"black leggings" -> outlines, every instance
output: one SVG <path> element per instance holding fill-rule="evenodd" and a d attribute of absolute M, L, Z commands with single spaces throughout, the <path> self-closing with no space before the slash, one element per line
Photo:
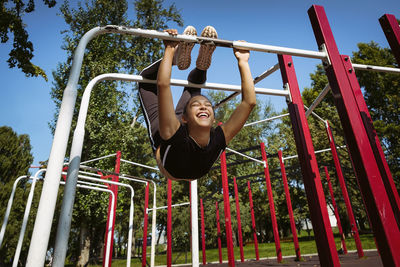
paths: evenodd
<path fill-rule="evenodd" d="M 158 98 L 157 93 L 157 84 L 139 83 L 139 98 L 144 115 L 152 148 L 154 152 L 160 144 L 161 140 L 159 132 Z M 180 98 L 175 110 L 176 117 L 180 120 L 183 114 L 185 106 L 192 97 L 201 94 L 201 89 L 199 88 L 185 87 Z M 158 71 L 161 61 L 161 59 L 143 69 L 140 75 L 147 79 L 156 80 L 157 78 Z M 195 68 L 188 74 L 188 81 L 192 83 L 201 84 L 206 81 L 206 71 Z"/>

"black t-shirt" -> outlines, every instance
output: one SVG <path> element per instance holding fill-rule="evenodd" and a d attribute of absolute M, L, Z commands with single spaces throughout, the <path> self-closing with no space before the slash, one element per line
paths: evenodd
<path fill-rule="evenodd" d="M 198 179 L 207 174 L 215 162 L 226 147 L 226 143 L 224 134 L 222 128 L 219 126 L 214 129 L 211 129 L 209 143 L 206 147 L 202 148 L 189 136 L 187 127 L 185 125 L 181 125 L 175 134 L 168 140 L 161 140 L 160 152 L 161 160 L 164 168 L 174 177 L 180 179 Z"/>

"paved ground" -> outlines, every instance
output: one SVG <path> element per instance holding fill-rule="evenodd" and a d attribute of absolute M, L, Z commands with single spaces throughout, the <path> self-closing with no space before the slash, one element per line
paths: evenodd
<path fill-rule="evenodd" d="M 294 258 L 284 258 L 283 263 L 277 263 L 276 258 L 272 259 L 268 259 L 257 261 L 253 260 L 253 261 L 238 262 L 238 261 L 235 262 L 235 266 L 240 267 L 254 267 L 277 266 L 320 266 L 318 256 L 304 256 L 302 261 L 294 261 Z M 376 251 L 365 251 L 365 258 L 359 259 L 356 252 L 350 253 L 346 255 L 339 255 L 341 266 L 345 266 L 350 267 L 350 266 L 369 267 L 379 267 L 383 266 L 380 257 Z M 226 267 L 230 266 L 226 263 L 221 264 L 209 264 L 206 266 L 213 267 Z"/>

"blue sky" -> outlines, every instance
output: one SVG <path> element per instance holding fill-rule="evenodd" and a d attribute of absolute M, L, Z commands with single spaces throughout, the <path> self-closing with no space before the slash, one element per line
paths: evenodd
<path fill-rule="evenodd" d="M 308 16 L 307 11 L 313 4 L 322 5 L 325 9 L 340 53 L 350 55 L 357 50 L 357 43 L 374 41 L 383 47 L 389 47 L 378 20 L 383 14 L 388 13 L 400 18 L 400 5 L 398 0 L 381 0 L 347 1 L 343 0 L 327 1 L 292 0 L 261 0 L 247 1 L 209 0 L 195 1 L 179 0 L 173 1 L 165 0 L 165 4 L 175 3 L 183 16 L 185 25 L 194 25 L 200 33 L 204 26 L 213 25 L 217 30 L 220 38 L 228 40 L 245 40 L 249 42 L 317 51 L 317 47 Z M 56 7 L 50 9 L 43 6 L 42 1 L 37 1 L 36 11 L 23 17 L 35 49 L 33 62 L 45 70 L 49 78 L 48 83 L 42 78 L 28 78 L 18 69 L 9 69 L 6 60 L 11 47 L 10 43 L 0 45 L 0 69 L 2 84 L 0 92 L 1 103 L 0 108 L 0 126 L 10 126 L 19 134 L 29 134 L 31 141 L 35 164 L 48 158 L 52 143 L 52 137 L 48 124 L 52 120 L 55 108 L 50 96 L 52 81 L 52 73 L 56 68 L 58 63 L 64 61 L 66 57 L 65 52 L 61 49 L 62 41 L 61 31 L 68 29 L 62 18 L 57 15 L 61 0 Z M 235 84 L 240 83 L 236 62 L 231 49 L 217 48 L 213 57 L 213 62 L 208 73 L 208 82 Z M 310 87 L 309 74 L 313 72 L 319 60 L 295 57 L 294 63 L 300 88 Z M 252 73 L 255 77 L 278 62 L 276 55 L 252 52 L 250 62 Z M 278 72 L 258 84 L 259 87 L 281 89 L 283 84 Z M 270 101 L 278 112 L 286 105 L 283 99 L 276 97 L 260 97 L 259 101 Z M 173 78 L 184 79 L 189 71 L 179 71 L 175 69 L 172 74 Z M 197 54 L 197 46 L 192 53 L 194 63 Z M 173 90 L 175 99 L 181 90 Z M 170 28 L 177 28 L 172 23 Z M 178 27 L 179 32 L 184 30 Z M 131 7 L 130 14 L 134 12 Z"/>

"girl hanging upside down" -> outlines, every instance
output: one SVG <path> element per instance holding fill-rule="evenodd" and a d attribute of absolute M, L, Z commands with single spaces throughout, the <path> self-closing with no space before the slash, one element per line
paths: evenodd
<path fill-rule="evenodd" d="M 157 84 L 139 83 L 139 96 L 146 122 L 152 147 L 160 170 L 167 178 L 177 180 L 194 180 L 206 175 L 227 145 L 240 130 L 249 116 L 256 103 L 254 85 L 248 62 L 249 58 L 249 51 L 234 49 L 234 54 L 237 59 L 241 78 L 242 94 L 242 100 L 226 123 L 213 129 L 214 117 L 214 111 L 211 103 L 205 96 L 201 95 L 201 89 L 185 87 L 176 108 L 174 108 L 170 84 L 172 65 L 176 65 L 182 70 L 189 68 L 191 61 L 191 53 L 194 43 L 177 42 L 164 40 L 165 50 L 164 57 L 144 69 L 140 74 L 144 77 L 152 80 L 157 79 Z M 211 63 L 212 54 L 217 47 L 211 42 L 201 44 L 196 64 L 196 68 L 191 71 L 188 77 L 189 82 L 199 84 L 205 83 L 207 70 Z M 213 27 L 207 26 L 202 32 L 201 36 L 211 38 L 217 38 L 217 33 Z M 182 33 L 188 35 L 197 35 L 195 27 L 189 26 Z M 177 35 L 177 30 L 169 29 L 164 31 L 172 35 Z"/>

